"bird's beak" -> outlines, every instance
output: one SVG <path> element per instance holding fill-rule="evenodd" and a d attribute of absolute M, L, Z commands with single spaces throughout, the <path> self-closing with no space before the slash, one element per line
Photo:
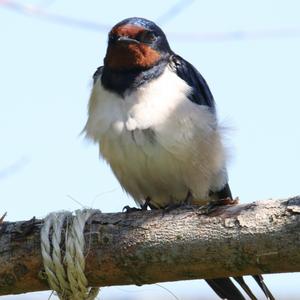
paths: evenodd
<path fill-rule="evenodd" d="M 124 36 L 121 36 L 117 38 L 117 42 L 128 43 L 134 43 L 139 44 L 140 42 L 134 39 Z"/>

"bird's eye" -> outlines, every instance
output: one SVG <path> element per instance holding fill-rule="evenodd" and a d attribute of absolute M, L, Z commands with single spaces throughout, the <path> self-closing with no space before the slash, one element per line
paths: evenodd
<path fill-rule="evenodd" d="M 137 38 L 140 42 L 147 43 L 151 43 L 156 40 L 157 37 L 156 36 L 153 32 L 145 30 L 144 31 L 140 33 L 137 37 Z"/>

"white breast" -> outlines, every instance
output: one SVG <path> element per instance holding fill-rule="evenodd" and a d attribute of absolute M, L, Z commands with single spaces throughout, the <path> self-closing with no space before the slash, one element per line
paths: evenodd
<path fill-rule="evenodd" d="M 215 118 L 207 107 L 198 105 L 190 101 L 186 96 L 191 88 L 173 72 L 167 68 L 162 75 L 122 98 L 118 95 L 104 89 L 99 79 L 95 84 L 91 95 L 88 121 L 85 128 L 86 134 L 100 145 L 100 153 L 109 164 L 123 187 L 138 203 L 142 204 L 146 197 L 150 197 L 153 205 L 160 207 L 170 204 L 184 201 L 187 193 L 191 192 L 195 201 L 206 201 L 210 189 L 216 190 L 224 185 L 226 178 L 224 153 Z"/>

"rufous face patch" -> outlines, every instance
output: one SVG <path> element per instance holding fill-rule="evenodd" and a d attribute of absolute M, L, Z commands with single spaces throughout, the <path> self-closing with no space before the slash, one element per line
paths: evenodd
<path fill-rule="evenodd" d="M 114 42 L 116 43 L 109 44 L 106 55 L 105 59 L 105 63 L 109 68 L 117 70 L 144 69 L 150 68 L 158 62 L 160 58 L 159 52 L 154 49 L 149 45 L 141 42 L 139 43 L 132 43 Z M 110 34 L 117 37 L 124 36 L 133 39 L 137 39 L 138 35 L 145 31 L 143 28 L 138 26 L 132 25 L 127 24 L 113 29 Z"/>
<path fill-rule="evenodd" d="M 136 38 L 138 34 L 139 34 L 144 31 L 144 28 L 139 26 L 127 24 L 112 29 L 111 34 L 115 35 L 116 36 L 126 36 L 132 38 Z"/>

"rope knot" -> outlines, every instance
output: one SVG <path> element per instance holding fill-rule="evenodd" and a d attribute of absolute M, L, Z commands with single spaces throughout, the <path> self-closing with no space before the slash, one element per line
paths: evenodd
<path fill-rule="evenodd" d="M 84 210 L 77 210 L 74 215 L 67 211 L 50 213 L 46 218 L 43 226 L 41 230 L 41 249 L 45 272 L 50 288 L 55 291 L 61 300 L 94 300 L 97 296 L 99 292 L 99 288 L 94 288 L 88 287 L 88 282 L 84 273 L 85 269 L 85 259 L 84 252 L 85 244 L 84 231 L 85 225 L 90 217 L 94 214 L 99 212 L 99 210 L 86 209 Z M 64 229 L 64 241 L 62 241 L 62 235 Z M 63 228 L 66 222 L 65 229 Z"/>

